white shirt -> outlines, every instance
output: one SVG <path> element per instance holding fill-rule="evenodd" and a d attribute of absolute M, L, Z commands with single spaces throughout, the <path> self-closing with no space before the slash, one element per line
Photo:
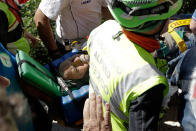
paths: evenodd
<path fill-rule="evenodd" d="M 101 24 L 101 8 L 102 6 L 106 7 L 107 6 L 105 1 L 103 0 L 42 0 L 39 6 L 39 7 L 44 14 L 50 19 L 56 20 L 56 34 L 59 38 L 64 39 L 69 39 L 86 38 L 86 36 L 90 34 L 91 30 L 92 30 L 96 27 Z"/>

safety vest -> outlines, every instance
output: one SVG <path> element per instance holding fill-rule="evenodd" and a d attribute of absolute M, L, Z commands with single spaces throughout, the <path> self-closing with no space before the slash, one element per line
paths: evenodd
<path fill-rule="evenodd" d="M 175 30 L 175 28 L 182 26 L 186 26 L 191 24 L 190 23 L 191 19 L 185 19 L 181 20 L 178 20 L 173 22 L 169 24 L 168 29 L 168 31 L 175 41 L 178 46 L 180 51 L 181 51 L 182 54 L 187 48 L 186 44 L 183 39 Z"/>
<path fill-rule="evenodd" d="M 155 61 L 152 54 L 147 51 L 136 44 L 127 39 L 127 37 L 123 34 L 117 33 L 122 30 L 120 26 L 117 22 L 111 20 L 106 22 L 94 30 L 91 34 L 89 38 L 87 46 L 87 50 L 90 56 L 90 64 L 89 68 L 90 82 L 90 88 L 92 88 L 96 94 L 101 95 L 104 101 L 110 103 L 112 113 L 111 114 L 112 129 L 118 131 L 123 130 L 127 130 L 126 125 L 129 121 L 129 114 L 130 102 L 138 97 L 151 88 L 157 85 L 161 84 L 165 85 L 164 95 L 166 95 L 168 90 L 168 84 L 166 79 L 164 75 L 157 69 Z"/>
<path fill-rule="evenodd" d="M 7 49 L 14 54 L 16 53 L 16 49 L 19 49 L 25 51 L 27 54 L 30 50 L 30 46 L 26 38 L 23 37 L 23 34 L 20 29 L 19 31 L 21 32 L 16 31 L 14 31 L 21 27 L 19 27 L 20 23 L 19 22 L 16 18 L 14 14 L 10 11 L 9 7 L 4 2 L 0 2 L 0 10 L 4 11 L 7 17 L 8 21 L 8 39 L 10 38 L 19 38 L 17 39 L 16 40 L 7 42 L 6 45 Z M 20 36 L 18 37 L 18 35 L 21 35 L 21 38 Z"/>

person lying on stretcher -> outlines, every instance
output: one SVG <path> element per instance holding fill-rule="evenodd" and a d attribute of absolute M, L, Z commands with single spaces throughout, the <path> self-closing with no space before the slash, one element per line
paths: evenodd
<path fill-rule="evenodd" d="M 87 54 L 77 54 L 67 59 L 59 65 L 59 72 L 61 76 L 62 76 L 64 80 L 75 80 L 84 78 L 85 75 L 88 75 L 88 66 L 89 68 L 88 61 L 89 61 L 88 56 Z"/>

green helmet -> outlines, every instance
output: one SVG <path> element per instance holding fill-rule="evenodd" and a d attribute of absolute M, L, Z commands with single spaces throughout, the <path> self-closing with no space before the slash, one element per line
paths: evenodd
<path fill-rule="evenodd" d="M 177 11 L 181 8 L 183 1 L 184 0 L 106 0 L 108 4 L 109 9 L 114 18 L 119 22 L 121 26 L 128 30 L 133 31 L 140 32 L 154 28 L 154 27 L 159 25 L 165 20 L 177 13 Z"/>

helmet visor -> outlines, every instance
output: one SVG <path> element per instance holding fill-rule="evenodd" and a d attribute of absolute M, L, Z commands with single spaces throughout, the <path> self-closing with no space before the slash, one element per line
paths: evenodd
<path fill-rule="evenodd" d="M 127 15 L 134 16 L 142 16 L 146 15 L 159 14 L 167 13 L 169 9 L 169 6 L 172 4 L 169 2 L 165 2 L 161 4 L 150 8 L 144 9 L 140 9 L 137 7 L 130 8 L 129 6 L 125 5 L 122 1 L 116 0 L 106 0 L 107 4 L 111 7 L 110 8 L 114 9 L 115 8 L 119 8 L 124 11 Z"/>

